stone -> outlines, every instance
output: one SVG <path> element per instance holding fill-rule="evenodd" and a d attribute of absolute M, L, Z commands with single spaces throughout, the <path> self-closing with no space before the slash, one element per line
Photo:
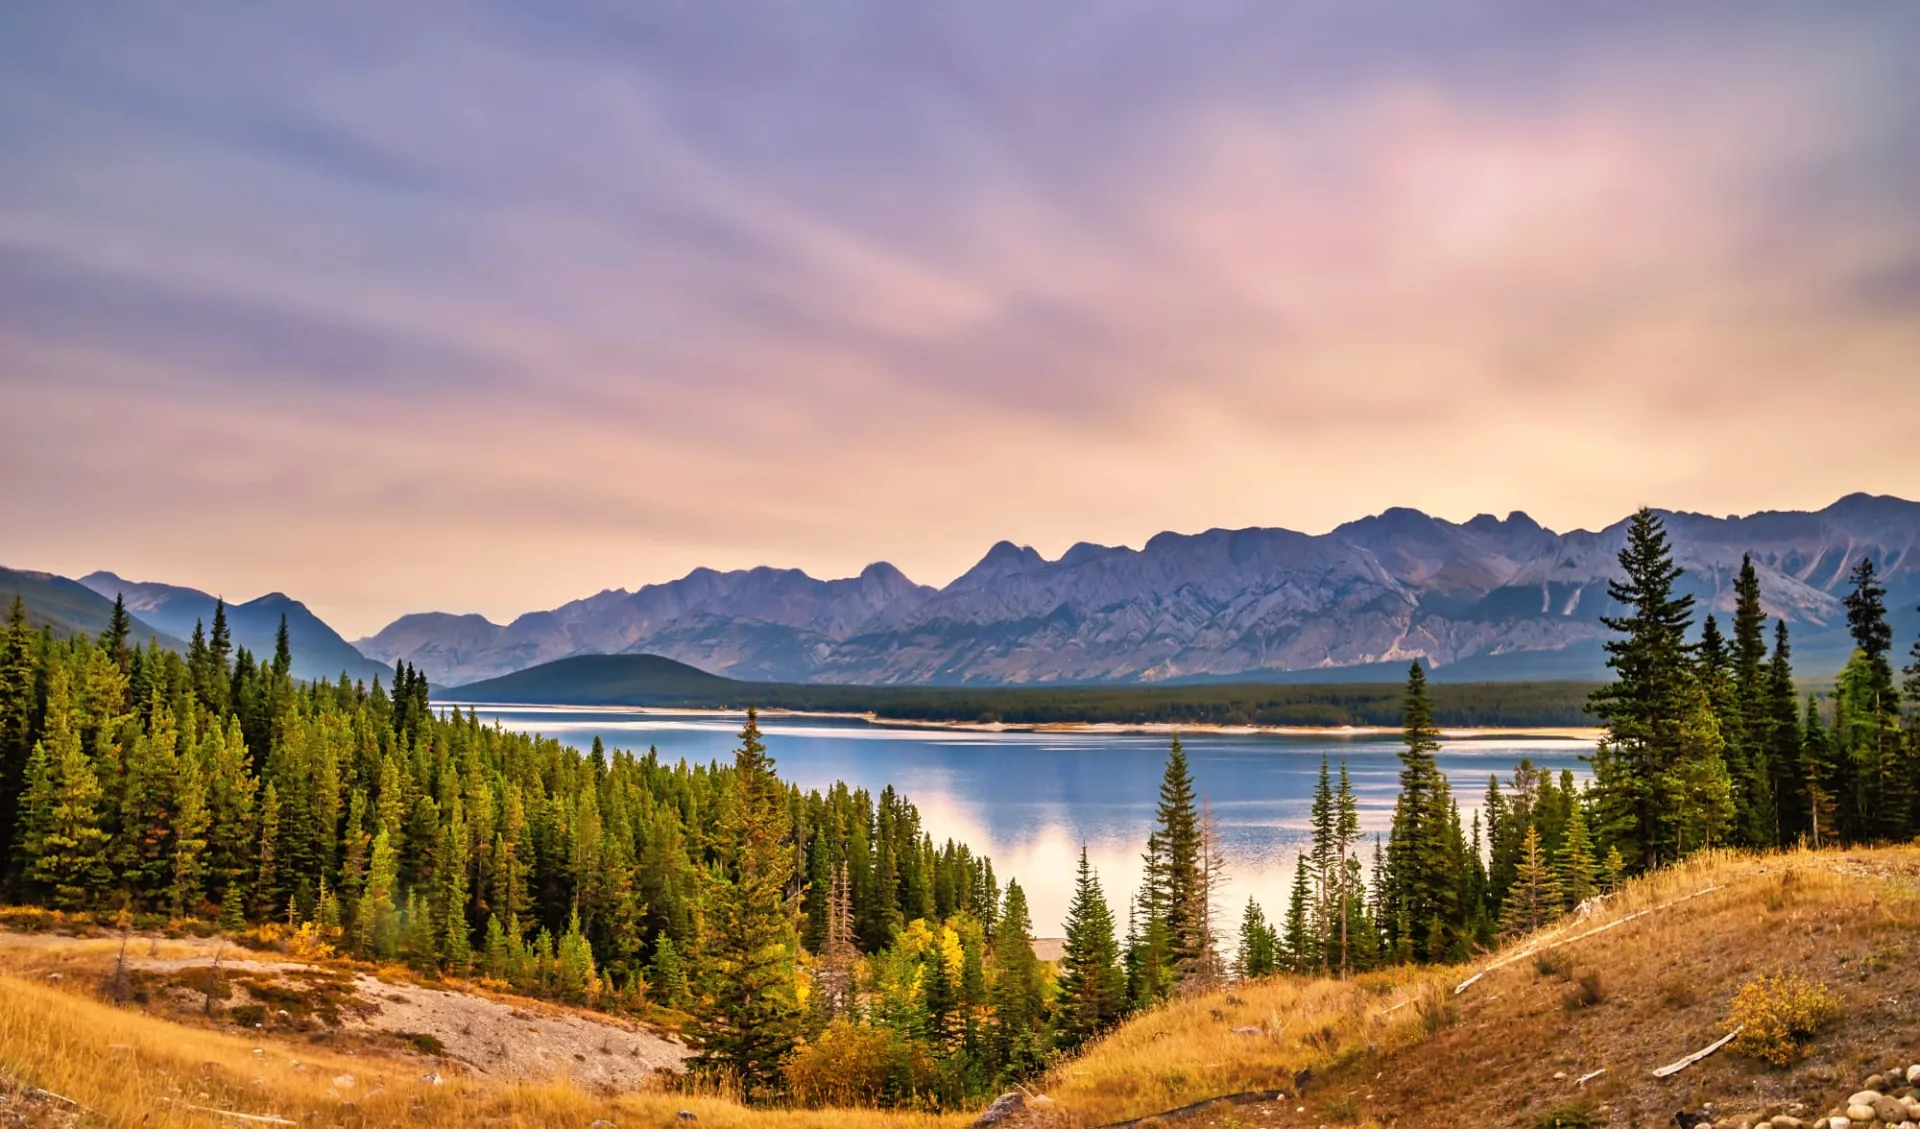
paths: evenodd
<path fill-rule="evenodd" d="M 680 1121 L 689 1122 L 697 1121 L 697 1117 L 692 1111 L 683 1109 L 677 1112 L 676 1116 Z"/>
<path fill-rule="evenodd" d="M 597 1119 L 590 1123 L 588 1129 L 614 1129 L 614 1123 L 606 1119 Z"/>
<path fill-rule="evenodd" d="M 1845 1115 L 1832 1117 L 1827 1120 L 1828 1129 L 1851 1129 L 1852 1121 L 1847 1117 Z"/>
<path fill-rule="evenodd" d="M 1911 1085 L 1920 1086 L 1920 1062 L 1909 1066 L 1906 1072 L 1906 1080 Z"/>
<path fill-rule="evenodd" d="M 993 1126 L 1005 1123 L 1025 1108 L 1025 1100 L 1023 1094 L 1017 1091 L 1010 1091 L 998 1096 L 972 1124 L 977 1127 Z"/>
<path fill-rule="evenodd" d="M 1240 1036 L 1258 1037 L 1263 1034 L 1260 1028 L 1252 1026 L 1244 1026 L 1232 1029 L 1232 1034 Z"/>
<path fill-rule="evenodd" d="M 1769 1123 L 1773 1129 L 1805 1129 L 1805 1123 L 1801 1120 L 1790 1115 L 1782 1114 L 1771 1118 Z"/>
<path fill-rule="evenodd" d="M 340 1089 L 352 1089 L 356 1083 L 356 1079 L 352 1075 L 344 1074 L 335 1077 L 332 1081 L 333 1086 Z"/>
<path fill-rule="evenodd" d="M 1878 1120 L 1889 1123 L 1896 1123 L 1905 1119 L 1907 1115 L 1907 1104 L 1891 1097 L 1883 1096 L 1870 1104 Z"/>
<path fill-rule="evenodd" d="M 1883 1095 L 1875 1088 L 1868 1088 L 1854 1094 L 1848 1099 L 1846 1104 L 1850 1106 L 1870 1106 Z"/>
<path fill-rule="evenodd" d="M 1858 1104 L 1849 1104 L 1845 1111 L 1845 1115 L 1850 1121 L 1865 1122 L 1870 1122 L 1874 1120 L 1876 1115 L 1873 1106 Z"/>

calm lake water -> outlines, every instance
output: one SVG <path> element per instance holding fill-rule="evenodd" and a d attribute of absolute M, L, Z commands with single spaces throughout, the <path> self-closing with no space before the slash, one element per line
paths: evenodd
<path fill-rule="evenodd" d="M 807 790 L 825 789 L 838 779 L 876 793 L 890 784 L 919 807 L 925 828 L 939 842 L 951 836 L 992 857 L 998 879 L 1017 878 L 1028 891 L 1037 936 L 1059 936 L 1083 841 L 1123 924 L 1128 896 L 1137 884 L 1169 741 L 1166 736 L 1083 732 L 973 732 L 871 725 L 861 721 L 772 715 L 761 718 L 766 743 L 781 776 Z M 1399 740 L 1390 736 L 1197 733 L 1181 736 L 1197 785 L 1217 819 L 1230 866 L 1221 922 L 1232 932 L 1249 895 L 1276 917 L 1285 910 L 1295 858 L 1307 836 L 1309 806 L 1322 754 L 1348 766 L 1369 840 L 1387 829 L 1397 788 Z M 479 717 L 512 730 L 536 732 L 585 749 L 597 734 L 609 748 L 657 749 L 663 760 L 729 761 L 737 744 L 740 716 L 595 708 L 480 705 Z M 1521 757 L 1586 779 L 1592 742 L 1550 737 L 1449 740 L 1438 758 L 1466 812 L 1480 805 L 1490 773 L 1506 778 Z"/>

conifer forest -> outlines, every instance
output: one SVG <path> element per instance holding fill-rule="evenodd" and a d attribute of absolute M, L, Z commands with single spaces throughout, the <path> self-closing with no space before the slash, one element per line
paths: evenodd
<path fill-rule="evenodd" d="M 1058 963 L 1038 959 L 1025 891 L 965 843 L 933 841 L 912 801 L 891 789 L 803 791 L 783 781 L 750 709 L 731 764 L 664 763 L 652 751 L 568 747 L 430 707 L 427 680 L 402 662 L 388 681 L 295 680 L 285 629 L 270 657 L 234 647 L 222 608 L 181 653 L 134 639 L 123 607 L 97 638 L 31 630 L 16 599 L 0 645 L 0 823 L 8 900 L 116 922 L 166 922 L 237 935 L 266 932 L 314 951 L 672 1023 L 698 1048 L 695 1067 L 753 1101 L 958 1108 L 1035 1074 L 1144 1008 L 1240 977 L 1347 975 L 1391 963 L 1453 961 L 1554 920 L 1623 880 L 1712 846 L 1753 849 L 1906 840 L 1920 833 L 1920 642 L 1902 669 L 1872 563 L 1855 567 L 1845 608 L 1855 650 L 1828 693 L 1803 694 L 1784 622 L 1769 621 L 1752 565 L 1742 570 L 1730 623 L 1700 615 L 1684 595 L 1660 519 L 1644 509 L 1633 520 L 1610 594 L 1623 613 L 1607 621 L 1612 680 L 1594 692 L 1587 710 L 1605 726 L 1585 785 L 1522 761 L 1465 805 L 1435 763 L 1440 742 L 1423 667 L 1412 666 L 1403 692 L 1399 794 L 1387 829 L 1366 833 L 1345 765 L 1324 759 L 1287 905 L 1231 901 L 1219 835 L 1178 739 L 1169 748 L 1139 891 L 1109 891 L 1082 852 Z"/>

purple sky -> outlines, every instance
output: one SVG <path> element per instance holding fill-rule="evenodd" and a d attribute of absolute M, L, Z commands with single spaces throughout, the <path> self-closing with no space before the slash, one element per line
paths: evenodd
<path fill-rule="evenodd" d="M 1713 512 L 1818 507 L 1851 490 L 1920 495 L 1920 4 L 1001 3 L 241 4 L 4 4 L 0 28 L 0 564 L 186 583 L 241 599 L 282 588 L 355 637 L 408 610 L 480 611 L 498 620 L 604 588 L 669 579 L 694 566 L 795 565 L 833 576 L 888 558 L 921 582 L 944 583 L 1004 536 L 1054 555 L 1076 540 L 1137 544 L 1158 530 L 1277 524 L 1314 532 L 1397 503 L 1455 518 L 1522 508 L 1556 528 L 1608 523 L 1641 502 Z"/>

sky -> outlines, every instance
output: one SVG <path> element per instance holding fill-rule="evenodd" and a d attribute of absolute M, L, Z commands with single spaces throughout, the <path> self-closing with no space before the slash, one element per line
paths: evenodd
<path fill-rule="evenodd" d="M 1855 490 L 1920 498 L 1920 5 L 1186 2 L 927 3 L 189 3 L 0 5 L 0 564 L 77 575 L 100 568 L 246 598 L 281 589 L 354 638 L 412 610 L 514 614 L 710 567 L 789 566 L 837 577 L 884 558 L 921 583 L 945 583 L 1004 537 L 1054 556 L 1076 541 L 1139 545 L 1157 531 L 1268 525 L 1314 532 L 1399 504 L 1454 519 L 1521 509 L 1555 529 L 1603 527 L 1641 504 L 1714 513 L 1817 508 Z"/>

